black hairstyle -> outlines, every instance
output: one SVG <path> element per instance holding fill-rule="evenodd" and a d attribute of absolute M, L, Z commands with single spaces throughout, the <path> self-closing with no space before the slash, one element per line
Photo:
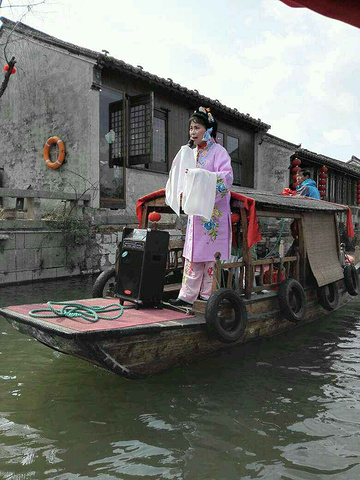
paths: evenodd
<path fill-rule="evenodd" d="M 203 125 L 206 129 L 213 128 L 211 135 L 214 138 L 216 138 L 218 126 L 217 122 L 214 118 L 210 112 L 210 108 L 208 112 L 207 112 L 205 108 L 201 107 L 198 108 L 198 109 L 193 112 L 189 119 L 189 125 L 192 121 L 195 123 L 199 123 Z"/>
<path fill-rule="evenodd" d="M 305 169 L 301 169 L 298 173 L 303 173 L 301 174 L 305 177 L 307 177 L 311 178 L 311 173 L 310 171 Z"/>

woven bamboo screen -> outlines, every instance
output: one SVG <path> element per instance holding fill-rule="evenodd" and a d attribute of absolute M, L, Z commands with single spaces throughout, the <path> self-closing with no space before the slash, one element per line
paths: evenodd
<path fill-rule="evenodd" d="M 336 281 L 343 278 L 343 271 L 339 259 L 338 249 L 337 232 L 335 223 L 336 219 L 333 214 L 323 214 L 304 214 L 305 237 L 307 253 L 311 269 L 317 281 L 319 287 Z"/>

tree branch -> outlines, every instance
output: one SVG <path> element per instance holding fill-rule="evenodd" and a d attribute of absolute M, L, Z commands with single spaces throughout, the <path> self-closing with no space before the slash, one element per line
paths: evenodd
<path fill-rule="evenodd" d="M 43 0 L 37 3 L 26 5 L 12 5 L 2 6 L 1 4 L 1 0 L 0 1 L 0 8 L 25 8 L 25 7 L 29 9 L 34 8 L 32 7 L 37 6 L 45 3 L 46 1 L 47 0 Z"/>
<path fill-rule="evenodd" d="M 0 87 L 0 98 L 1 98 L 5 91 L 9 81 L 12 70 L 16 62 L 15 59 L 15 57 L 12 57 L 10 61 L 8 63 L 8 67 L 9 67 L 6 73 L 3 81 Z"/>

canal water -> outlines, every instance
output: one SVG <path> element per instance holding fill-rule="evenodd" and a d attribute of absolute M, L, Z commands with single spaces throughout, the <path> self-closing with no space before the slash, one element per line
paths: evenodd
<path fill-rule="evenodd" d="M 0 478 L 13 480 L 166 479 L 213 480 L 261 479 L 272 480 L 352 480 L 360 478 L 360 300 L 356 299 L 339 311 L 312 324 L 283 335 L 254 343 L 142 381 L 125 380 L 80 360 L 58 353 L 15 331 L 4 319 L 0 317 Z M 58 301 L 91 297 L 91 278 L 60 281 L 0 289 L 0 306 L 52 300 Z"/>

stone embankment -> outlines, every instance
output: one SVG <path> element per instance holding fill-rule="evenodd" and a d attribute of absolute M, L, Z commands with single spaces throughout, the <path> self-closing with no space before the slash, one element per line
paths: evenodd
<path fill-rule="evenodd" d="M 121 240 L 123 226 L 119 227 L 118 231 L 114 228 L 94 231 L 89 238 L 78 244 L 67 245 L 64 231 L 56 228 L 53 222 L 42 221 L 2 220 L 0 224 L 0 286 L 35 281 L 68 277 L 77 275 L 94 274 L 106 269 L 115 263 L 117 245 Z"/>

